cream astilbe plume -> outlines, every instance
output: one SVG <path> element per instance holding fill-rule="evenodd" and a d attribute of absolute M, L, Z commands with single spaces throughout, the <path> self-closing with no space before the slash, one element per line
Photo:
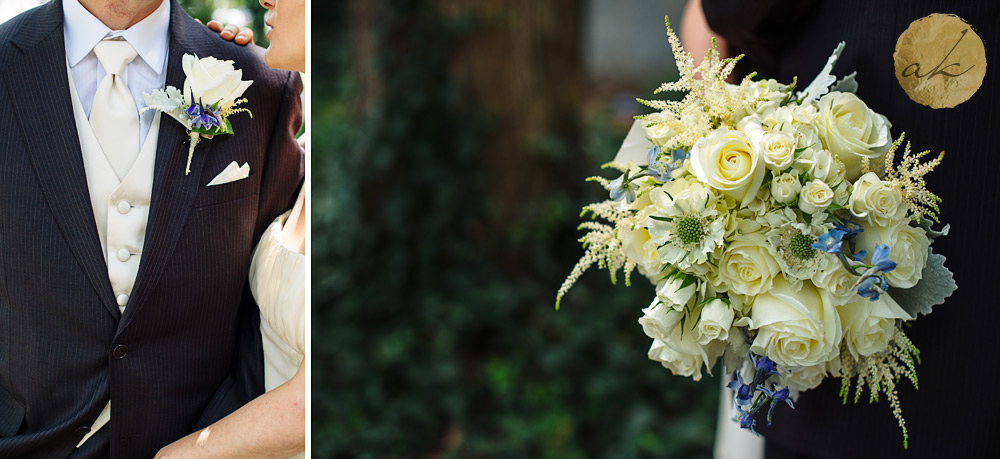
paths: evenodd
<path fill-rule="evenodd" d="M 717 49 L 714 37 L 705 59 L 696 67 L 692 53 L 685 51 L 678 38 L 670 26 L 669 18 L 665 17 L 668 37 L 679 73 L 679 79 L 674 82 L 663 83 L 654 93 L 669 91 L 687 92 L 681 101 L 637 99 L 641 103 L 660 111 L 656 113 L 635 117 L 647 121 L 647 125 L 667 122 L 678 134 L 662 148 L 667 151 L 680 146 L 691 146 L 710 130 L 724 125 L 735 129 L 737 121 L 731 118 L 733 114 L 752 106 L 756 101 L 750 88 L 754 74 L 747 75 L 738 86 L 725 83 L 736 64 L 744 55 L 723 59 Z"/>

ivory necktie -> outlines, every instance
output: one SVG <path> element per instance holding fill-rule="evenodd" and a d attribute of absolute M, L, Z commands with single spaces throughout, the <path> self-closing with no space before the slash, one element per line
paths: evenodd
<path fill-rule="evenodd" d="M 140 148 L 139 135 L 139 117 L 135 101 L 121 76 L 127 64 L 137 57 L 137 51 L 124 40 L 105 40 L 98 43 L 94 48 L 95 53 L 107 74 L 98 86 L 91 110 L 89 120 L 96 137 L 119 180 L 123 180 L 137 158 Z"/>

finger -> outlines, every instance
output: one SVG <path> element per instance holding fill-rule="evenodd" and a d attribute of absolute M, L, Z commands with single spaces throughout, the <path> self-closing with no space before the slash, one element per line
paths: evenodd
<path fill-rule="evenodd" d="M 239 28 L 235 25 L 227 25 L 224 29 L 220 34 L 224 39 L 230 40 L 234 38 L 237 34 L 239 32 Z"/>
<path fill-rule="evenodd" d="M 220 22 L 216 20 L 211 20 L 206 24 L 208 28 L 216 32 L 220 32 L 223 28 L 223 24 Z"/>
<path fill-rule="evenodd" d="M 239 32 L 236 37 L 235 41 L 237 44 L 244 45 L 254 42 L 254 34 L 253 30 L 249 27 L 244 28 L 240 28 Z"/>

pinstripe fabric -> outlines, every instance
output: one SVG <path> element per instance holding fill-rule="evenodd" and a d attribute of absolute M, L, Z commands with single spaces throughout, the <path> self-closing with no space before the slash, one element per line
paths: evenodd
<path fill-rule="evenodd" d="M 167 117 L 161 121 L 150 213 L 143 258 L 127 310 L 121 318 L 113 298 L 92 215 L 65 70 L 60 0 L 55 0 L 0 26 L 0 229 L 0 457 L 151 457 L 159 447 L 229 413 L 263 390 L 257 307 L 245 286 L 252 248 L 270 221 L 293 204 L 304 168 L 294 137 L 301 125 L 300 100 L 301 83 L 296 75 L 265 68 L 260 48 L 228 44 L 187 16 L 175 2 L 172 6 L 170 49 L 167 84 L 180 87 L 184 78 L 179 59 L 185 52 L 233 60 L 255 84 L 246 92 L 253 118 L 243 115 L 232 118 L 235 136 L 220 136 L 198 144 L 190 176 L 183 175 L 187 152 L 186 136 L 180 125 Z M 204 185 L 232 161 L 251 164 L 249 179 L 210 188 Z M 110 396 L 112 402 L 112 423 L 77 451 L 73 448 Z M 112 358 L 112 350 L 121 344 L 129 348 L 123 359 Z"/>
<path fill-rule="evenodd" d="M 929 188 L 944 198 L 942 220 L 952 225 L 951 235 L 934 243 L 934 251 L 945 254 L 960 289 L 931 315 L 922 317 L 906 332 L 921 351 L 922 364 L 918 366 L 920 390 L 903 380 L 899 392 L 910 435 L 909 450 L 903 450 L 901 434 L 886 402 L 843 406 L 838 396 L 839 385 L 829 382 L 801 396 L 794 410 L 776 410 L 773 427 L 762 429 L 768 440 L 786 451 L 782 455 L 770 448 L 767 457 L 894 457 L 925 458 L 994 456 L 995 434 L 1000 425 L 995 409 L 1000 405 L 1000 392 L 993 385 L 1000 377 L 995 351 L 1000 348 L 1000 333 L 995 332 L 997 269 L 992 257 L 1000 248 L 996 234 L 1000 209 L 1000 162 L 995 139 L 1000 121 L 1000 2 L 903 0 L 871 2 L 845 1 L 821 2 L 800 35 L 790 42 L 786 51 L 778 57 L 778 80 L 790 82 L 793 75 L 808 79 L 821 69 L 828 53 L 843 39 L 848 43 L 834 73 L 858 72 L 859 96 L 875 110 L 889 117 L 894 136 L 904 132 L 917 150 L 946 151 L 945 162 L 928 176 Z M 898 37 L 913 21 L 933 13 L 956 14 L 970 23 L 985 43 L 988 65 L 984 83 L 972 98 L 952 109 L 929 109 L 910 100 L 895 79 L 892 55 Z"/>

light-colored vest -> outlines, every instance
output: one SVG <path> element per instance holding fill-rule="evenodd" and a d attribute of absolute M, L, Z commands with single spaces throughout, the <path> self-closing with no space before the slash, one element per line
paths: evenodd
<path fill-rule="evenodd" d="M 150 204 L 160 116 L 157 112 L 134 164 L 123 180 L 119 180 L 96 138 L 80 100 L 70 73 L 69 85 L 91 202 L 102 248 L 106 256 L 109 279 L 120 311 L 124 313 L 138 272 L 145 236 Z M 91 428 L 90 432 L 79 442 L 78 447 L 110 420 L 110 400 Z"/>

